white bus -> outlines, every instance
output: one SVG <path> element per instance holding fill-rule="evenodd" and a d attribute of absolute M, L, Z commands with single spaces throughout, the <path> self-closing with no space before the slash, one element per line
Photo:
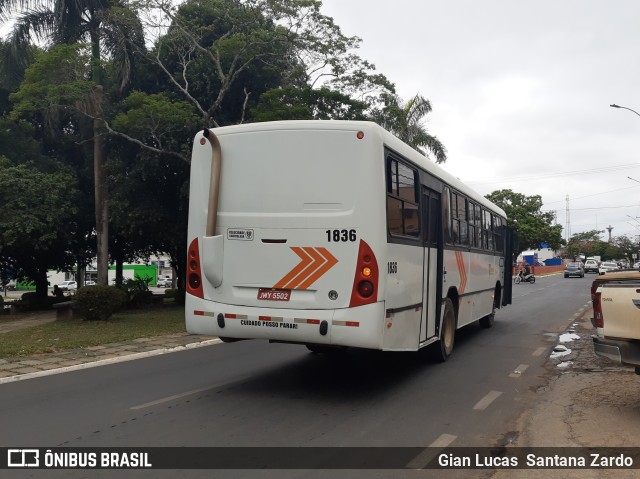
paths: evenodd
<path fill-rule="evenodd" d="M 477 321 L 486 328 L 493 325 L 495 310 L 511 302 L 511 263 L 510 235 L 504 211 L 374 123 L 349 121 L 289 121 L 238 125 L 206 130 L 196 135 L 192 155 L 189 212 L 186 323 L 189 333 L 217 336 L 226 341 L 255 338 L 306 345 L 311 351 L 325 351 L 337 347 L 354 347 L 393 351 L 414 351 L 437 341 L 436 353 L 445 361 L 451 353 L 456 329 Z"/>

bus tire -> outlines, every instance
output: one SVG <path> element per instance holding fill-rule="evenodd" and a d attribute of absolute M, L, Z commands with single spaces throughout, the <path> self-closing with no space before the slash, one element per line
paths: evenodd
<path fill-rule="evenodd" d="M 495 304 L 492 311 L 492 313 L 484 317 L 480 318 L 479 323 L 482 328 L 488 329 L 492 327 L 493 327 L 495 320 Z"/>
<path fill-rule="evenodd" d="M 446 362 L 452 354 L 454 343 L 456 328 L 456 314 L 452 299 L 446 298 L 444 305 L 444 310 L 441 327 L 440 335 L 440 339 L 438 343 L 437 359 L 442 362 Z"/>
<path fill-rule="evenodd" d="M 305 345 L 308 350 L 314 354 L 334 354 L 344 352 L 347 348 L 340 346 L 329 346 L 327 345 L 313 344 L 310 343 Z"/>

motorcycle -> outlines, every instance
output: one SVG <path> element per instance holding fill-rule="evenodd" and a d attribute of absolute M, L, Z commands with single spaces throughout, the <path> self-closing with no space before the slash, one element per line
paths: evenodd
<path fill-rule="evenodd" d="M 518 275 L 514 277 L 514 282 L 515 284 L 519 284 L 522 282 L 528 282 L 532 284 L 534 284 L 536 279 L 534 274 L 532 273 L 528 275 L 525 276 L 523 271 L 521 270 L 518 274 Z"/>

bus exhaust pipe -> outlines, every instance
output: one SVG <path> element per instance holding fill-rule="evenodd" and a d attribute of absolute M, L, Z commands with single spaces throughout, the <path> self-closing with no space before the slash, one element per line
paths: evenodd
<path fill-rule="evenodd" d="M 203 129 L 203 137 L 208 140 L 212 150 L 210 185 L 208 204 L 207 219 L 205 234 L 200 240 L 202 251 L 203 274 L 212 285 L 217 288 L 222 284 L 223 274 L 223 261 L 224 255 L 222 235 L 216 235 L 221 169 L 222 156 L 220 143 L 216 135 L 208 129 Z"/>
<path fill-rule="evenodd" d="M 212 160 L 210 182 L 207 223 L 206 228 L 205 235 L 210 237 L 215 235 L 217 223 L 218 205 L 222 156 L 220 143 L 216 135 L 208 129 L 204 129 L 203 135 L 210 143 L 212 150 Z"/>

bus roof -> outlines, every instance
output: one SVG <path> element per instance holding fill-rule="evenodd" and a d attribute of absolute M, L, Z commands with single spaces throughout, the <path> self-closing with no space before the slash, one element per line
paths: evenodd
<path fill-rule="evenodd" d="M 214 133 L 221 136 L 230 134 L 245 133 L 252 131 L 298 130 L 314 130 L 318 129 L 329 130 L 366 130 L 379 135 L 382 143 L 419 167 L 470 198 L 474 201 L 484 206 L 503 217 L 506 217 L 505 211 L 455 177 L 423 155 L 374 122 L 366 121 L 326 120 L 287 120 L 279 121 L 241 124 L 221 127 L 213 129 Z"/>

